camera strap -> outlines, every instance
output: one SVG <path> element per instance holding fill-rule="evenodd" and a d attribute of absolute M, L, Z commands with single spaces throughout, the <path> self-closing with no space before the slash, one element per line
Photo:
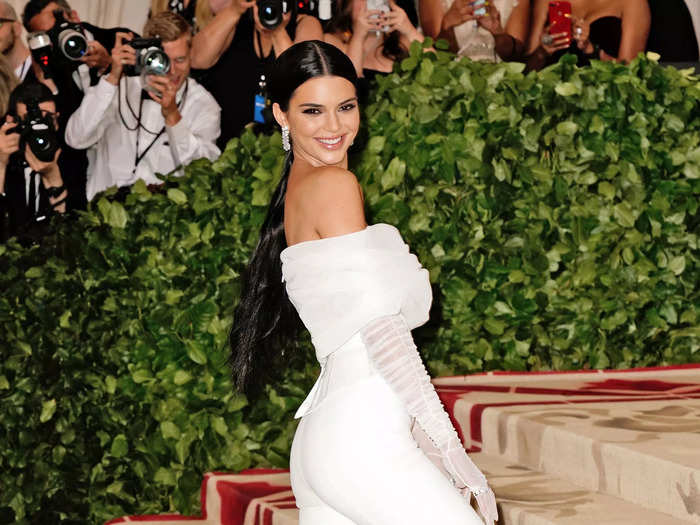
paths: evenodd
<path fill-rule="evenodd" d="M 266 124 L 265 110 L 271 106 L 267 91 L 266 77 L 264 72 L 259 75 L 258 88 L 254 97 L 253 106 L 253 121 L 260 124 Z M 274 61 L 274 46 L 272 48 L 269 55 L 263 57 L 263 50 L 260 33 L 257 29 L 254 29 L 260 54 L 260 60 L 263 62 L 264 66 Z"/>
<path fill-rule="evenodd" d="M 134 176 L 140 163 L 146 156 L 166 130 L 165 124 L 158 133 L 151 132 L 151 131 L 141 124 L 143 105 L 145 97 L 141 95 L 139 104 L 138 123 L 136 129 L 136 147 L 134 165 L 132 172 Z M 150 134 L 156 136 L 141 154 L 139 154 L 141 129 L 143 129 Z M 184 93 L 179 103 L 177 105 L 179 111 L 184 104 L 189 90 L 189 83 L 186 79 Z"/>

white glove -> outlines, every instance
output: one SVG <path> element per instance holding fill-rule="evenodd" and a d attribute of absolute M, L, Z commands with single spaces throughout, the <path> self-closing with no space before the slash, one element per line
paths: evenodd
<path fill-rule="evenodd" d="M 458 489 L 467 494 L 473 494 L 480 510 L 488 524 L 498 520 L 498 515 L 495 497 L 488 485 L 486 479 L 479 469 L 468 457 L 448 416 L 432 384 L 415 345 L 410 330 L 403 317 L 397 315 L 377 319 L 371 322 L 361 330 L 361 337 L 376 368 L 406 406 L 409 415 L 415 418 L 420 426 L 439 452 L 444 466 Z"/>

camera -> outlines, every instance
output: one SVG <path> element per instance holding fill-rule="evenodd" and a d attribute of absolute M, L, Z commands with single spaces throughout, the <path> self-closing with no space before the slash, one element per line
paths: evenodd
<path fill-rule="evenodd" d="M 157 38 L 136 38 L 124 43 L 136 50 L 137 58 L 136 65 L 125 67 L 125 73 L 129 76 L 138 76 L 142 74 L 164 76 L 169 73 L 171 66 L 171 62 L 168 56 L 163 49 L 161 40 Z"/>
<path fill-rule="evenodd" d="M 53 78 L 52 69 L 60 67 L 77 68 L 82 57 L 87 53 L 88 47 L 87 39 L 84 34 L 80 24 L 70 22 L 65 19 L 64 12 L 60 9 L 54 10 L 55 24 L 48 32 L 36 32 L 29 35 L 27 41 L 33 57 L 40 66 L 46 78 Z"/>
<path fill-rule="evenodd" d="M 30 149 L 37 159 L 43 162 L 53 162 L 56 153 L 60 146 L 54 120 L 51 116 L 43 114 L 38 102 L 29 100 L 26 104 L 27 108 L 27 113 L 24 118 L 18 120 L 18 126 L 11 132 L 20 134 L 20 150 L 23 151 L 28 144 Z"/>
<path fill-rule="evenodd" d="M 284 14 L 293 9 L 299 14 L 306 14 L 314 16 L 322 20 L 329 20 L 332 16 L 332 0 L 290 0 L 289 5 L 286 0 L 257 0 L 258 14 L 261 24 L 268 29 L 274 29 L 280 25 L 283 19 Z"/>
<path fill-rule="evenodd" d="M 62 55 L 71 61 L 78 61 L 87 53 L 88 47 L 87 39 L 80 24 L 70 22 L 65 19 L 64 12 L 60 8 L 54 11 L 55 22 L 54 26 L 47 32 L 55 49 L 59 50 Z"/>
<path fill-rule="evenodd" d="M 262 26 L 268 29 L 274 29 L 280 25 L 283 19 L 283 17 L 289 10 L 289 4 L 284 0 L 258 0 L 257 3 L 259 20 Z"/>

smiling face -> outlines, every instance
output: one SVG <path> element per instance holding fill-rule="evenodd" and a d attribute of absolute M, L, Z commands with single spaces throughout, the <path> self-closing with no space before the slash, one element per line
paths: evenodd
<path fill-rule="evenodd" d="M 288 110 L 283 113 L 278 104 L 274 105 L 275 116 L 279 124 L 289 128 L 295 158 L 303 159 L 314 167 L 331 166 L 347 167 L 347 151 L 358 132 L 360 119 L 356 90 L 353 84 L 345 78 L 334 76 L 322 76 L 306 81 L 295 90 L 290 100 Z"/>
<path fill-rule="evenodd" d="M 182 86 L 189 75 L 191 67 L 191 55 L 190 51 L 191 43 L 191 37 L 188 35 L 184 35 L 176 40 L 169 42 L 163 42 L 163 49 L 170 59 L 171 63 L 171 68 L 167 78 L 179 89 Z"/>

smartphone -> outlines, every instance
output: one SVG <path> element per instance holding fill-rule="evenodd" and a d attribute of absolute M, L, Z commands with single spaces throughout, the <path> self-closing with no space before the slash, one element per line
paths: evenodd
<path fill-rule="evenodd" d="M 486 0 L 474 0 L 471 4 L 474 8 L 474 12 L 472 13 L 476 16 L 485 16 L 486 14 L 486 8 L 485 6 Z"/>
<path fill-rule="evenodd" d="M 377 10 L 385 12 L 389 12 L 391 9 L 388 0 L 366 0 L 366 6 L 367 10 Z M 384 26 L 382 29 L 383 32 L 388 32 L 390 27 Z"/>
<path fill-rule="evenodd" d="M 572 12 L 571 3 L 567 1 L 550 1 L 549 6 L 549 21 L 550 27 L 549 31 L 551 35 L 562 33 L 566 33 L 568 39 L 572 40 L 572 21 L 571 14 Z"/>

